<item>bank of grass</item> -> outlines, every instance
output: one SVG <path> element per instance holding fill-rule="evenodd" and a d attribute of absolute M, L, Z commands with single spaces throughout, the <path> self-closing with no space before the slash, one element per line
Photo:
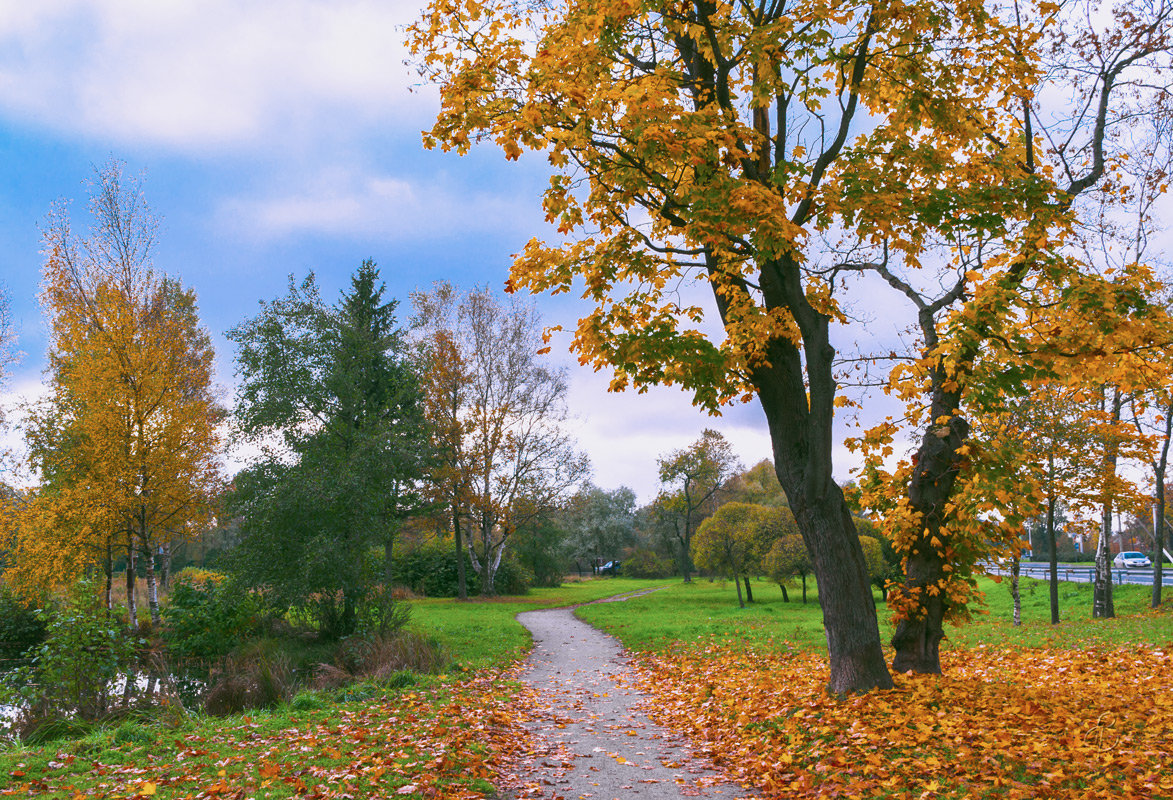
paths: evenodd
<path fill-rule="evenodd" d="M 524 596 L 459 601 L 438 599 L 414 600 L 410 628 L 437 641 L 450 661 L 444 672 L 433 675 L 402 675 L 392 682 L 358 684 L 331 691 L 305 691 L 277 709 L 224 717 L 189 714 L 174 708 L 101 726 L 81 736 L 33 746 L 12 741 L 0 747 L 0 797 L 72 798 L 168 798 L 232 796 L 266 798 L 349 795 L 356 797 L 477 797 L 492 794 L 490 762 L 524 740 L 507 705 L 514 687 L 496 678 L 496 670 L 512 663 L 529 649 L 530 636 L 514 618 L 520 611 L 576 604 L 672 582 L 603 578 L 570 582 L 557 589 L 536 589 Z"/>
<path fill-rule="evenodd" d="M 0 796 L 71 800 L 85 798 L 302 797 L 467 797 L 493 793 L 487 761 L 508 743 L 495 742 L 478 724 L 500 711 L 508 698 L 485 677 L 459 682 L 442 675 L 421 677 L 418 682 L 400 687 L 361 685 L 339 693 L 305 692 L 278 709 L 223 718 L 178 714 L 150 721 L 125 721 L 116 726 L 98 729 L 81 738 L 42 746 L 10 745 L 0 756 Z"/>

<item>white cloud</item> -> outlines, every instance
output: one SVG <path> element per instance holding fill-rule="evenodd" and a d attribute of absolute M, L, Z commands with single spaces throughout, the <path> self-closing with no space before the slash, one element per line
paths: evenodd
<path fill-rule="evenodd" d="M 0 480 L 11 485 L 25 487 L 33 484 L 32 478 L 22 466 L 25 450 L 21 426 L 25 418 L 21 408 L 23 403 L 32 403 L 44 398 L 47 394 L 47 386 L 38 378 L 27 375 L 19 375 L 4 391 L 0 391 L 0 439 Z"/>
<path fill-rule="evenodd" d="M 218 211 L 219 226 L 244 236 L 274 239 L 302 233 L 423 237 L 488 231 L 535 230 L 542 222 L 541 208 L 529 199 L 517 199 L 498 194 L 451 188 L 435 178 L 424 184 L 391 176 L 370 175 L 354 170 L 329 169 L 293 188 L 275 190 L 266 195 L 225 199 Z"/>
<path fill-rule="evenodd" d="M 337 132 L 341 126 L 387 126 L 411 117 L 424 118 L 433 105 L 430 95 L 412 95 L 408 89 L 413 77 L 404 63 L 403 27 L 419 13 L 419 3 L 390 0 L 283 0 L 279 3 L 256 0 L 40 0 L 34 3 L 4 3 L 0 10 L 0 109 L 57 129 L 107 137 L 120 142 L 144 143 L 197 151 L 229 145 L 274 144 L 314 128 L 318 134 Z"/>

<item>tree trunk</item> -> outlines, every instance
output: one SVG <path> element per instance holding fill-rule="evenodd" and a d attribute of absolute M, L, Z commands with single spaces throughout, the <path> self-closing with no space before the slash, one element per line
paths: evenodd
<path fill-rule="evenodd" d="M 784 583 L 780 582 L 778 585 L 782 592 L 784 601 L 785 602 L 790 603 L 787 589 Z"/>
<path fill-rule="evenodd" d="M 107 611 L 112 612 L 114 607 L 114 603 L 112 594 L 113 572 L 113 543 L 108 534 L 106 541 L 106 550 L 103 562 L 104 575 L 105 579 L 104 586 L 104 600 Z"/>
<path fill-rule="evenodd" d="M 160 571 L 161 569 L 161 584 L 163 588 L 169 589 L 171 580 L 173 553 L 173 544 L 169 543 L 161 548 Z M 185 556 L 187 551 L 185 546 Z"/>
<path fill-rule="evenodd" d="M 1111 572 L 1111 552 L 1110 543 L 1112 532 L 1113 504 L 1115 497 L 1114 483 L 1116 475 L 1119 448 L 1114 433 L 1110 433 L 1105 448 L 1104 471 L 1101 479 L 1104 495 L 1102 510 L 1102 528 L 1097 547 L 1095 561 L 1095 578 L 1093 592 L 1093 618 L 1115 618 L 1112 593 Z M 1111 418 L 1113 423 L 1119 423 L 1123 402 L 1118 387 L 1114 391 L 1111 403 Z M 1107 404 L 1107 391 L 1105 387 L 1102 403 Z"/>
<path fill-rule="evenodd" d="M 946 507 L 951 500 L 961 461 L 959 450 L 969 435 L 969 424 L 958 412 L 960 404 L 960 389 L 949 391 L 940 388 L 946 381 L 939 368 L 933 375 L 934 386 L 929 417 L 933 421 L 946 420 L 943 424 L 932 423 L 924 435 L 914 461 L 916 465 L 908 490 L 909 504 L 916 517 L 920 531 L 906 555 L 905 583 L 893 590 L 915 601 L 920 613 L 900 619 L 891 642 L 896 650 L 892 667 L 898 671 L 934 674 L 941 673 L 939 646 L 944 636 L 943 622 L 947 610 L 945 594 L 937 589 L 951 576 L 944 568 L 947 562 L 944 554 L 950 543 L 950 536 L 945 529 Z"/>
<path fill-rule="evenodd" d="M 802 589 L 802 602 L 804 605 L 807 604 L 807 575 L 805 572 L 801 575 Z"/>
<path fill-rule="evenodd" d="M 384 541 L 383 587 L 385 595 L 389 597 L 392 588 L 394 576 L 394 568 L 393 555 L 394 541 L 393 537 L 389 535 Z"/>
<path fill-rule="evenodd" d="M 491 551 L 491 523 L 486 516 L 482 514 L 480 535 L 483 546 L 483 552 L 480 565 L 480 575 L 481 581 L 480 592 L 482 596 L 491 596 L 495 594 L 493 583 L 494 576 L 491 563 L 493 555 Z"/>
<path fill-rule="evenodd" d="M 1156 474 L 1157 495 L 1155 507 L 1154 533 L 1155 551 L 1153 559 L 1153 580 L 1151 600 L 1151 607 L 1155 609 L 1160 607 L 1162 601 L 1163 565 L 1165 542 L 1164 530 L 1165 526 L 1165 507 L 1164 470 L 1159 470 Z"/>
<path fill-rule="evenodd" d="M 464 548 L 458 508 L 454 502 L 451 506 L 452 521 L 454 534 L 457 573 L 458 597 L 461 600 L 468 600 L 466 567 Z"/>
<path fill-rule="evenodd" d="M 1010 591 L 1013 603 L 1013 625 L 1017 627 L 1021 626 L 1021 597 L 1019 587 L 1020 565 L 1020 558 L 1016 556 L 1011 560 L 1010 577 Z"/>
<path fill-rule="evenodd" d="M 840 487 L 833 481 L 832 467 L 835 384 L 833 363 L 835 352 L 829 341 L 829 319 L 809 306 L 803 293 L 797 265 L 789 258 L 763 267 L 763 289 L 770 305 L 792 309 L 803 336 L 803 354 L 785 336 L 770 339 L 766 362 L 753 369 L 752 378 L 769 425 L 776 474 L 790 502 L 797 526 L 811 558 L 819 589 L 830 665 L 829 691 L 836 694 L 860 693 L 893 686 L 880 641 L 877 613 L 862 548 Z M 724 316 L 726 301 L 718 294 L 717 303 Z"/>
<path fill-rule="evenodd" d="M 1048 498 L 1046 525 L 1046 538 L 1049 551 L 1049 590 L 1051 617 L 1051 624 L 1056 624 L 1060 623 L 1059 600 L 1057 547 L 1055 525 L 1055 511 L 1056 499 L 1052 490 Z"/>
<path fill-rule="evenodd" d="M 688 525 L 686 522 L 686 532 L 677 536 L 681 551 L 680 564 L 684 583 L 691 583 L 691 578 L 692 564 L 690 554 L 690 542 L 691 536 L 687 529 Z"/>
<path fill-rule="evenodd" d="M 154 563 L 154 554 L 149 547 L 144 547 L 144 558 L 146 570 L 146 578 L 148 593 L 148 606 L 152 625 L 157 629 L 161 624 L 158 595 L 158 588 Z"/>
<path fill-rule="evenodd" d="M 741 579 L 744 581 L 746 600 L 747 602 L 752 603 L 754 602 L 753 595 L 748 575 L 744 575 Z"/>
<path fill-rule="evenodd" d="M 734 576 L 734 580 L 738 596 L 739 608 L 744 609 L 745 607 L 741 586 L 740 578 L 735 572 Z"/>
<path fill-rule="evenodd" d="M 127 533 L 127 560 L 125 577 L 128 617 L 128 625 L 132 631 L 137 630 L 138 624 L 138 612 L 136 594 L 136 551 L 133 534 L 128 528 Z"/>
<path fill-rule="evenodd" d="M 355 633 L 357 629 L 357 604 L 356 593 L 350 589 L 343 589 L 343 599 L 344 603 L 339 633 L 342 637 L 349 636 Z"/>
<path fill-rule="evenodd" d="M 1112 513 L 1111 501 L 1104 503 L 1102 514 L 1102 528 L 1097 545 L 1095 560 L 1095 576 L 1093 592 L 1093 618 L 1115 618 L 1112 593 L 1110 548 L 1109 544 L 1111 535 Z"/>
<path fill-rule="evenodd" d="M 834 486 L 834 500 L 839 512 L 829 517 L 821 513 L 823 509 L 814 507 L 792 499 L 792 507 L 803 521 L 800 527 L 811 553 L 832 668 L 830 691 L 837 694 L 852 693 L 874 688 L 890 688 L 891 682 L 880 645 L 876 608 L 861 547 L 848 510 L 839 488 Z M 804 603 L 806 598 L 806 580 L 804 575 Z"/>

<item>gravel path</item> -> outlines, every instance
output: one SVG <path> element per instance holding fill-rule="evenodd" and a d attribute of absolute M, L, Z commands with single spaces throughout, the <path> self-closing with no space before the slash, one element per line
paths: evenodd
<path fill-rule="evenodd" d="M 636 706 L 646 697 L 633 686 L 633 677 L 617 641 L 574 617 L 572 608 L 523 612 L 516 618 L 533 634 L 534 646 L 520 679 L 535 689 L 538 709 L 530 728 L 540 740 L 539 753 L 526 774 L 519 775 L 513 788 L 518 798 L 535 797 L 604 800 L 665 800 L 684 797 L 736 798 L 748 795 L 744 789 L 727 783 L 690 750 L 685 740 L 650 721 Z M 616 602 L 644 593 L 640 591 L 599 602 Z"/>

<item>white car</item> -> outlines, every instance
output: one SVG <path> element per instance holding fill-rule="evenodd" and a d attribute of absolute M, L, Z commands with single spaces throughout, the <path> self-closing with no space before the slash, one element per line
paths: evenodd
<path fill-rule="evenodd" d="M 1131 551 L 1125 551 L 1117 554 L 1113 560 L 1113 565 L 1117 567 L 1129 568 L 1136 567 L 1147 567 L 1151 566 L 1151 560 L 1141 552 Z"/>

